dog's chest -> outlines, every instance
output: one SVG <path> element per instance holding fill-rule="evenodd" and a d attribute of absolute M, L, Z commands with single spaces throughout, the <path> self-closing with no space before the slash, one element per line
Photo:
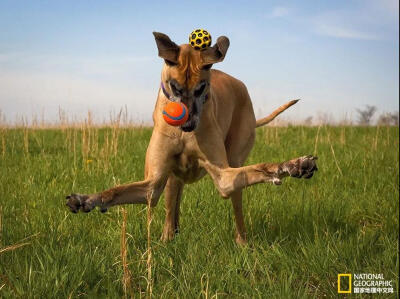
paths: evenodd
<path fill-rule="evenodd" d="M 174 170 L 174 174 L 178 177 L 182 179 L 185 183 L 190 183 L 194 182 L 198 180 L 206 174 L 206 172 L 203 168 L 199 166 L 198 158 L 194 155 L 187 153 L 184 152 L 178 156 L 177 157 L 176 169 Z"/>

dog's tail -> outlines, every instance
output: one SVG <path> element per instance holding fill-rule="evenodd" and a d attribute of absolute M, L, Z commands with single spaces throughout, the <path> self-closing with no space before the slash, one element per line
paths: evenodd
<path fill-rule="evenodd" d="M 265 125 L 269 123 L 273 120 L 280 114 L 290 107 L 291 106 L 295 104 L 300 100 L 298 99 L 294 100 L 293 100 L 281 106 L 271 113 L 271 114 L 264 118 L 260 119 L 256 121 L 256 127 L 259 127 Z"/>

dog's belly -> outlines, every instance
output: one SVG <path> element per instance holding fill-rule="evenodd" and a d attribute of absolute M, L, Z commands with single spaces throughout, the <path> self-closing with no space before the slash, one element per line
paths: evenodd
<path fill-rule="evenodd" d="M 202 178 L 206 173 L 205 169 L 199 166 L 198 158 L 194 156 L 185 154 L 184 152 L 177 157 L 177 162 L 176 167 L 173 172 L 177 177 L 181 179 L 186 183 L 192 183 Z"/>

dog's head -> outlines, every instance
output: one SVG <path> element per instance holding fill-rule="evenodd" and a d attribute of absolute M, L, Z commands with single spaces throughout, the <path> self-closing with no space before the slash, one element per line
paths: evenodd
<path fill-rule="evenodd" d="M 162 73 L 162 84 L 169 95 L 182 102 L 189 108 L 189 116 L 187 122 L 181 126 L 182 131 L 189 132 L 195 130 L 199 123 L 203 105 L 207 99 L 210 87 L 210 70 L 213 64 L 219 62 L 223 61 L 229 46 L 229 39 L 224 36 L 219 37 L 215 45 L 202 51 L 193 49 L 189 44 L 178 45 L 171 41 L 169 37 L 163 33 L 153 32 L 158 49 L 158 54 L 165 62 Z"/>

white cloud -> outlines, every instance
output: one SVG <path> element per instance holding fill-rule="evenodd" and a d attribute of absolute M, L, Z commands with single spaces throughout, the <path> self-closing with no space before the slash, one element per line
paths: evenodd
<path fill-rule="evenodd" d="M 338 25 L 325 23 L 318 23 L 315 28 L 315 32 L 321 35 L 339 38 L 353 39 L 368 40 L 375 40 L 379 39 L 376 35 L 366 32 L 359 31 L 355 29 L 342 27 Z"/>
<path fill-rule="evenodd" d="M 281 6 L 278 6 L 274 7 L 270 15 L 270 17 L 277 18 L 287 16 L 289 13 L 289 9 L 285 7 Z"/>
<path fill-rule="evenodd" d="M 103 56 L 84 56 L 40 54 L 25 52 L 16 52 L 12 53 L 0 53 L 0 68 L 4 69 L 15 70 L 22 69 L 27 71 L 36 70 L 43 72 L 49 71 L 53 72 L 56 71 L 64 73 L 80 75 L 108 75 L 113 76 L 117 74 L 125 74 L 130 72 L 134 69 L 141 68 L 143 64 L 149 65 L 151 63 L 158 61 L 157 57 L 149 56 L 119 56 L 115 55 Z"/>
<path fill-rule="evenodd" d="M 392 24 L 383 24 L 387 21 L 383 15 L 379 15 L 368 5 L 364 5 L 358 8 L 343 10 L 336 10 L 326 11 L 312 18 L 311 19 L 311 27 L 313 31 L 319 35 L 347 39 L 370 40 L 378 40 L 385 39 L 390 32 L 388 27 Z"/>

